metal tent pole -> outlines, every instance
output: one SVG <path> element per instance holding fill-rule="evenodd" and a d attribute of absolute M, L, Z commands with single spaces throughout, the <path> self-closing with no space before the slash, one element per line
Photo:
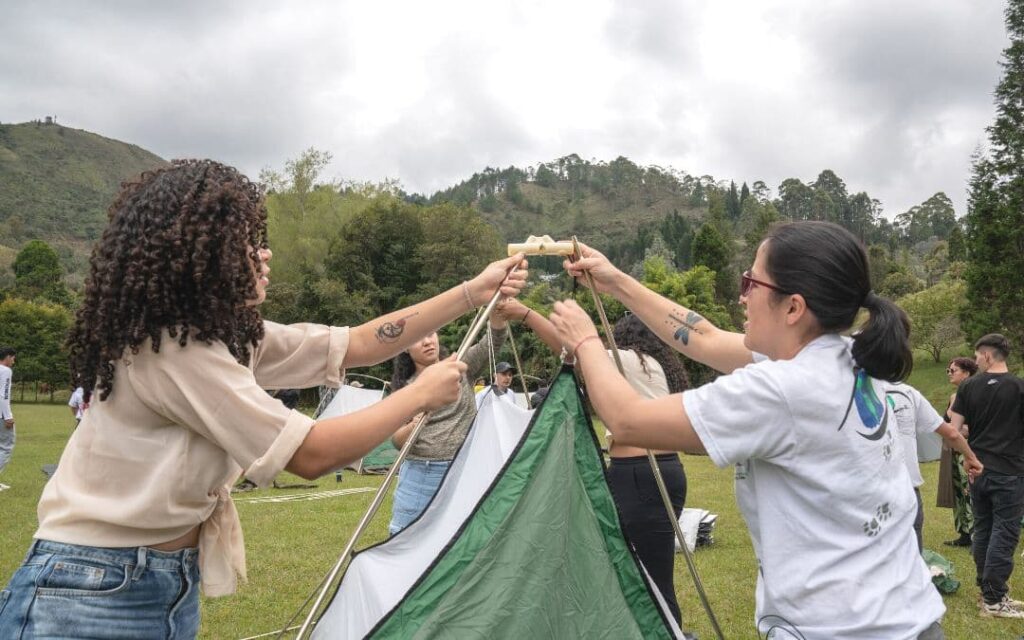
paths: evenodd
<path fill-rule="evenodd" d="M 646 454 L 658 487 L 667 514 L 679 543 L 700 600 L 707 614 L 718 640 L 725 640 L 715 615 L 708 600 L 691 553 L 687 545 L 678 521 L 675 516 L 667 488 L 653 452 L 648 448 Z M 598 312 L 614 360 L 619 372 L 625 377 L 624 370 L 607 316 L 594 282 L 593 277 L 588 271 L 583 271 L 585 276 Z M 577 239 L 574 235 L 572 239 L 576 253 L 577 260 L 582 257 Z"/>

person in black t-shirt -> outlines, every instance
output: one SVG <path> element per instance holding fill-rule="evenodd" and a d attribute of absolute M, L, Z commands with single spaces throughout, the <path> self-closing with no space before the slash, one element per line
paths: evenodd
<path fill-rule="evenodd" d="M 960 385 L 951 412 L 952 425 L 958 430 L 965 422 L 970 425 L 968 442 L 984 466 L 984 471 L 972 484 L 971 493 L 975 522 L 972 550 L 977 568 L 978 583 L 984 599 L 981 610 L 983 616 L 1024 618 L 1024 604 L 1009 598 L 1007 583 L 1013 568 L 1013 557 L 1020 535 L 1021 520 L 1024 515 L 1024 380 L 1009 373 L 1006 362 L 1010 349 L 1007 339 L 1000 334 L 989 334 L 979 339 L 975 346 L 975 356 L 980 372 Z"/>

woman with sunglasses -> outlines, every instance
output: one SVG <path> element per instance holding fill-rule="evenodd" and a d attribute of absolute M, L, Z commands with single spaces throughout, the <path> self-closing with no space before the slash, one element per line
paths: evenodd
<path fill-rule="evenodd" d="M 971 506 L 969 490 L 969 479 L 963 468 L 963 455 L 944 446 L 941 453 L 938 483 L 937 506 L 953 509 L 953 516 L 955 528 L 959 535 L 956 539 L 944 542 L 948 546 L 971 547 L 971 534 L 973 527 L 973 514 Z M 947 369 L 947 375 L 950 383 L 957 387 L 977 372 L 978 366 L 974 360 L 964 357 L 958 357 L 950 362 Z M 956 397 L 956 390 L 950 396 L 944 419 L 949 422 L 949 411 Z M 966 424 L 962 435 L 966 437 L 968 428 Z"/>
<path fill-rule="evenodd" d="M 564 265 L 578 279 L 589 270 L 598 289 L 619 299 L 665 341 L 685 355 L 727 374 L 704 386 L 658 399 L 642 398 L 618 373 L 605 354 L 591 319 L 572 301 L 557 303 L 551 318 L 565 347 L 573 352 L 597 413 L 622 445 L 708 454 L 718 467 L 735 466 L 737 501 L 747 523 L 759 564 L 755 620 L 759 633 L 782 629 L 807 640 L 881 638 L 897 640 L 932 640 L 944 637 L 939 621 L 945 609 L 918 551 L 912 525 L 918 508 L 885 399 L 888 382 L 904 379 L 912 367 L 907 318 L 896 306 L 872 292 L 866 251 L 851 233 L 829 222 L 796 222 L 775 227 L 759 247 L 753 267 L 743 275 L 740 301 L 746 310 L 745 334 L 721 330 L 692 310 L 654 293 L 616 268 L 600 253 L 584 246 L 582 260 Z M 862 307 L 870 313 L 866 325 L 850 339 L 839 334 L 850 329 Z"/>

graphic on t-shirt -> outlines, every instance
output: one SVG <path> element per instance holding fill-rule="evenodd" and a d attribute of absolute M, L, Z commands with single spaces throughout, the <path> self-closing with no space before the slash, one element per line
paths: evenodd
<path fill-rule="evenodd" d="M 860 417 L 863 424 L 871 433 L 856 432 L 868 440 L 880 440 L 886 433 L 888 412 L 876 393 L 870 377 L 863 369 L 857 369 L 853 395 L 853 399 Z"/>
<path fill-rule="evenodd" d="M 880 532 L 882 524 L 888 520 L 892 515 L 892 511 L 888 502 L 877 507 L 874 517 L 869 521 L 863 524 L 864 533 L 870 537 L 874 537 Z"/>

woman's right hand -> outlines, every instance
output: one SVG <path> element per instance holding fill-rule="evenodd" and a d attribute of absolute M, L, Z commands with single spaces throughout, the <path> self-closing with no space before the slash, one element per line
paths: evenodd
<path fill-rule="evenodd" d="M 624 278 L 625 274 L 611 263 L 608 258 L 598 251 L 582 243 L 579 243 L 582 258 L 574 262 L 565 259 L 563 266 L 572 277 L 585 286 L 589 285 L 583 271 L 589 271 L 599 293 L 613 294 L 620 281 Z"/>
<path fill-rule="evenodd" d="M 461 386 L 461 379 L 465 374 L 467 367 L 466 362 L 456 361 L 454 354 L 444 360 L 430 366 L 423 370 L 412 384 L 420 394 L 422 411 L 431 411 L 455 402 L 458 398 Z"/>

